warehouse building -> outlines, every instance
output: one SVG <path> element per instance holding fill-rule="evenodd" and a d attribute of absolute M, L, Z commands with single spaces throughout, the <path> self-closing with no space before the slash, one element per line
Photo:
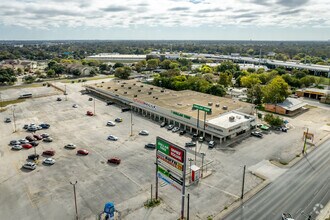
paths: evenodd
<path fill-rule="evenodd" d="M 249 134 L 251 128 L 255 127 L 256 123 L 255 117 L 249 114 L 254 113 L 254 106 L 250 104 L 230 99 L 187 90 L 181 91 L 175 91 L 141 83 L 134 80 L 120 81 L 114 80 L 107 83 L 102 83 L 91 86 L 86 86 L 87 91 L 106 100 L 111 100 L 125 108 L 129 108 L 133 111 L 139 114 L 159 122 L 165 122 L 176 126 L 193 134 L 198 134 L 208 140 L 213 140 L 219 143 L 233 139 L 243 134 Z"/>

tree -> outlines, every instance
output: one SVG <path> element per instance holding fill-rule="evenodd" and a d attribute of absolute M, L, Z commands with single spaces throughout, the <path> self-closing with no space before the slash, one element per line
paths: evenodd
<path fill-rule="evenodd" d="M 170 69 L 171 60 L 166 59 L 162 61 L 159 65 L 164 69 Z"/>
<path fill-rule="evenodd" d="M 213 72 L 213 68 L 207 65 L 202 65 L 202 67 L 200 69 L 201 72 L 204 73 L 212 73 Z"/>
<path fill-rule="evenodd" d="M 123 79 L 128 79 L 130 75 L 131 71 L 131 68 L 127 66 L 123 67 L 120 67 L 116 68 L 115 73 L 115 77 L 117 77 Z"/>
<path fill-rule="evenodd" d="M 119 67 L 124 67 L 124 65 L 125 64 L 121 63 L 118 62 L 114 64 L 113 68 L 116 69 Z"/>
<path fill-rule="evenodd" d="M 263 90 L 264 100 L 263 98 L 264 103 L 274 103 L 274 104 L 283 102 L 288 96 L 290 93 L 289 89 L 289 85 L 285 82 L 281 76 L 277 76 L 269 83 L 265 86 L 264 85 Z"/>
<path fill-rule="evenodd" d="M 229 76 L 227 73 L 220 73 L 218 84 L 219 82 L 219 84 L 224 86 L 225 87 L 229 87 L 227 86 L 231 85 L 231 81 L 232 77 L 231 73 Z"/>
<path fill-rule="evenodd" d="M 245 87 L 250 88 L 254 85 L 256 84 L 260 84 L 261 82 L 261 81 L 258 76 L 257 74 L 252 74 L 245 76 L 241 77 L 240 81 L 241 85 Z"/>
<path fill-rule="evenodd" d="M 212 85 L 205 91 L 209 94 L 215 95 L 217 96 L 221 96 L 221 97 L 225 95 L 226 93 L 226 88 L 225 90 L 224 86 L 218 84 L 216 85 Z"/>
<path fill-rule="evenodd" d="M 283 120 L 278 117 L 280 116 L 275 116 L 272 114 L 269 113 L 265 115 L 264 118 L 264 119 L 269 125 L 277 127 L 283 125 Z"/>
<path fill-rule="evenodd" d="M 23 79 L 24 82 L 29 84 L 33 83 L 36 79 L 36 77 L 29 75 L 28 76 L 24 76 Z"/>
<path fill-rule="evenodd" d="M 262 92 L 262 88 L 260 84 L 256 84 L 254 85 L 250 88 L 247 91 L 247 95 L 248 101 L 254 104 L 258 105 L 262 103 L 263 94 Z"/>
<path fill-rule="evenodd" d="M 228 71 L 233 74 L 234 72 L 239 71 L 239 67 L 236 63 L 235 65 L 232 61 L 225 61 L 223 62 L 219 65 L 216 67 L 217 72 L 224 72 Z"/>
<path fill-rule="evenodd" d="M 156 69 L 158 67 L 159 63 L 159 59 L 149 59 L 147 62 L 147 69 Z"/>
<path fill-rule="evenodd" d="M 211 83 L 213 83 L 214 82 L 213 77 L 214 79 L 214 75 L 210 73 L 206 73 L 205 75 L 204 73 L 202 77 L 207 81 Z"/>
<path fill-rule="evenodd" d="M 310 86 L 315 82 L 315 78 L 311 76 L 306 76 L 302 78 L 298 81 L 300 81 L 300 85 L 305 85 L 303 86 L 308 87 Z"/>
<path fill-rule="evenodd" d="M 55 71 L 53 69 L 49 69 L 47 72 L 47 77 L 54 77 L 55 75 Z"/>
<path fill-rule="evenodd" d="M 79 69 L 75 68 L 71 70 L 70 73 L 75 76 L 80 76 L 81 75 L 81 71 Z"/>
<path fill-rule="evenodd" d="M 23 73 L 23 70 L 20 68 L 17 69 L 17 74 L 20 75 Z"/>
<path fill-rule="evenodd" d="M 17 79 L 15 75 L 14 70 L 10 68 L 0 68 L 0 83 L 5 83 L 12 84 L 17 81 Z"/>

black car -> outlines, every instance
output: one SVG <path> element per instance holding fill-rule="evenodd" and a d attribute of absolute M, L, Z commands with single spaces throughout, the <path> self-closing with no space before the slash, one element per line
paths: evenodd
<path fill-rule="evenodd" d="M 44 129 L 48 129 L 50 126 L 50 125 L 46 123 L 43 123 L 39 125 L 40 127 Z"/>
<path fill-rule="evenodd" d="M 58 96 L 57 101 L 61 101 L 63 100 L 59 97 Z"/>
<path fill-rule="evenodd" d="M 11 119 L 10 118 L 6 118 L 4 122 L 6 123 L 10 123 L 11 121 Z"/>
<path fill-rule="evenodd" d="M 113 105 L 115 103 L 113 101 L 109 101 L 108 100 L 107 105 Z"/>
<path fill-rule="evenodd" d="M 28 129 L 29 125 L 27 124 L 26 123 L 23 127 L 23 129 Z"/>
<path fill-rule="evenodd" d="M 168 124 L 166 122 L 162 122 L 160 125 L 160 127 L 164 127 Z"/>
<path fill-rule="evenodd" d="M 38 146 L 39 144 L 39 143 L 35 141 L 32 141 L 28 143 L 30 144 L 34 147 Z"/>
<path fill-rule="evenodd" d="M 39 159 L 39 154 L 32 154 L 28 156 L 28 159 L 32 160 Z"/>
<path fill-rule="evenodd" d="M 179 133 L 179 135 L 183 135 L 187 132 L 185 130 L 181 130 Z"/>
<path fill-rule="evenodd" d="M 121 109 L 123 113 L 124 112 L 129 111 L 132 109 L 128 107 L 126 107 Z"/>
<path fill-rule="evenodd" d="M 262 133 L 257 131 L 253 131 L 252 133 L 251 131 L 251 135 L 257 137 L 262 138 L 263 136 L 263 134 Z"/>
<path fill-rule="evenodd" d="M 196 143 L 194 142 L 187 142 L 186 144 L 185 142 L 185 147 L 195 147 L 196 145 Z"/>
<path fill-rule="evenodd" d="M 155 149 L 156 147 L 157 146 L 153 143 L 149 143 L 145 145 L 145 148 L 151 149 Z"/>
<path fill-rule="evenodd" d="M 88 100 L 91 101 L 94 99 L 90 97 Z"/>
<path fill-rule="evenodd" d="M 192 140 L 197 140 L 198 138 L 198 134 L 196 132 L 194 135 L 193 133 Z"/>

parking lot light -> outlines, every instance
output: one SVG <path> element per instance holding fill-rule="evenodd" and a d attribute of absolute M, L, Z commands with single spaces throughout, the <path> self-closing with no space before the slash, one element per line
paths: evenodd
<path fill-rule="evenodd" d="M 78 212 L 77 208 L 76 193 L 76 187 L 77 181 L 74 182 L 76 183 L 72 183 L 70 180 L 70 184 L 73 185 L 74 195 L 75 210 L 75 216 L 76 214 L 75 219 L 78 220 Z"/>

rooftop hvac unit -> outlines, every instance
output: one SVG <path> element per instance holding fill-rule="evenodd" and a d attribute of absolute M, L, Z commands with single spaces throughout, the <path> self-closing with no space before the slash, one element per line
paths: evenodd
<path fill-rule="evenodd" d="M 118 91 L 118 89 L 114 89 L 114 91 Z"/>
<path fill-rule="evenodd" d="M 251 118 L 250 117 L 246 115 L 244 117 L 247 119 Z"/>
<path fill-rule="evenodd" d="M 123 83 L 121 86 L 122 87 L 124 87 Z"/>
<path fill-rule="evenodd" d="M 125 94 L 127 94 L 126 90 L 124 93 Z"/>
<path fill-rule="evenodd" d="M 141 92 L 141 90 L 138 90 L 138 92 Z"/>
<path fill-rule="evenodd" d="M 136 84 L 137 83 L 133 83 L 134 87 Z"/>
<path fill-rule="evenodd" d="M 150 90 L 153 90 L 153 87 L 151 87 Z"/>
<path fill-rule="evenodd" d="M 106 88 L 111 89 L 111 87 L 108 87 Z"/>
<path fill-rule="evenodd" d="M 158 97 L 156 97 L 156 100 L 158 100 Z"/>
<path fill-rule="evenodd" d="M 229 108 L 227 106 L 223 106 L 222 108 L 223 110 L 227 110 Z"/>
<path fill-rule="evenodd" d="M 153 92 L 148 92 L 148 95 L 151 95 L 152 93 Z"/>
<path fill-rule="evenodd" d="M 134 97 L 137 97 L 137 95 L 134 95 Z"/>
<path fill-rule="evenodd" d="M 230 116 L 229 119 L 230 122 L 234 122 L 235 121 L 235 117 L 234 116 Z"/>
<path fill-rule="evenodd" d="M 131 87 L 128 87 L 128 89 L 131 89 Z"/>
<path fill-rule="evenodd" d="M 162 94 L 164 91 L 165 90 L 161 90 Z"/>
<path fill-rule="evenodd" d="M 145 87 L 142 85 L 140 85 L 140 87 Z"/>
<path fill-rule="evenodd" d="M 218 103 L 215 104 L 216 107 L 220 107 L 220 104 Z"/>
<path fill-rule="evenodd" d="M 213 104 L 213 102 L 208 102 L 208 106 L 212 106 Z"/>

